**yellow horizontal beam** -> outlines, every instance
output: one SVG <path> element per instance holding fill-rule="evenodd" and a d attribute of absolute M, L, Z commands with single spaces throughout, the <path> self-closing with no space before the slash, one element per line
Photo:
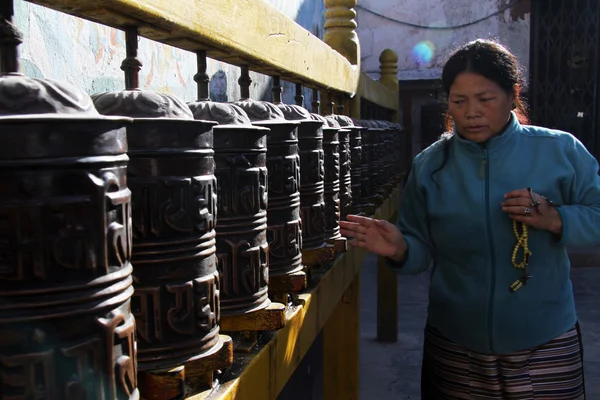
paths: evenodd
<path fill-rule="evenodd" d="M 232 369 L 236 370 L 241 369 L 238 377 L 224 383 L 213 391 L 202 393 L 188 398 L 188 400 L 275 400 L 296 369 L 346 291 L 360 270 L 367 252 L 361 249 L 352 247 L 337 259 L 332 267 L 320 280 L 317 286 L 299 296 L 301 306 L 291 310 L 285 327 L 273 333 L 271 338 L 258 352 L 251 355 L 237 354 Z M 398 192 L 397 188 L 376 212 L 375 218 L 390 220 L 397 209 Z"/>
<path fill-rule="evenodd" d="M 262 0 L 26 0 L 52 9 L 106 25 L 118 28 L 134 25 L 139 27 L 141 36 L 190 51 L 205 50 L 210 58 L 236 65 L 248 64 L 252 70 L 270 75 L 279 75 L 285 80 L 301 83 L 306 86 L 336 91 L 352 96 L 357 92 L 360 70 L 339 53 L 275 8 Z"/>
<path fill-rule="evenodd" d="M 397 112 L 399 109 L 399 96 L 398 92 L 392 91 L 379 82 L 374 80 L 365 73 L 361 71 L 360 77 L 358 95 L 362 98 L 370 101 L 380 106 Z"/>

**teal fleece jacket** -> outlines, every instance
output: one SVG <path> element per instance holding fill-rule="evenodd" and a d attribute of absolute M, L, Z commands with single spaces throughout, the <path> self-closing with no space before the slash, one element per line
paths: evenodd
<path fill-rule="evenodd" d="M 438 141 L 415 157 L 400 206 L 398 226 L 408 243 L 408 256 L 401 266 L 390 263 L 391 267 L 400 274 L 413 274 L 426 271 L 433 261 L 429 295 L 428 322 L 450 340 L 477 352 L 489 354 L 504 354 L 532 348 L 546 343 L 573 327 L 577 320 L 570 274 L 570 265 L 566 246 L 587 246 L 600 244 L 600 181 L 597 162 L 577 138 L 568 133 L 532 126 L 520 125 L 514 113 L 505 131 L 487 142 L 485 147 L 466 140 L 455 134 L 450 141 L 447 164 L 431 178 L 432 172 L 440 166 L 444 157 L 444 139 Z M 513 293 L 509 289 L 510 285 L 522 276 L 523 270 L 512 267 L 511 258 L 516 241 L 511 220 L 500 208 L 505 194 L 511 191 L 528 187 L 558 204 L 563 226 L 560 240 L 549 232 L 529 228 L 529 247 L 532 252 L 529 262 L 530 278 L 526 286 Z"/>

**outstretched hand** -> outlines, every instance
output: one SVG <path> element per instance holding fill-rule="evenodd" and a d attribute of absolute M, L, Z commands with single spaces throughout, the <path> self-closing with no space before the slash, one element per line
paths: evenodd
<path fill-rule="evenodd" d="M 340 221 L 341 234 L 350 238 L 348 243 L 353 246 L 360 247 L 378 255 L 390 258 L 399 262 L 403 261 L 406 253 L 407 245 L 400 231 L 395 225 L 383 220 L 378 220 L 367 217 L 352 215 L 347 215 L 347 221 Z"/>

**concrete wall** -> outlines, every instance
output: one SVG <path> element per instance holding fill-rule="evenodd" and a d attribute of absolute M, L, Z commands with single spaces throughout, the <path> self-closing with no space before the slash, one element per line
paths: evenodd
<path fill-rule="evenodd" d="M 120 66 L 125 56 L 125 34 L 121 31 L 77 18 L 20 0 L 15 0 L 15 17 L 17 25 L 24 35 L 24 43 L 20 46 L 22 71 L 29 76 L 69 81 L 91 94 L 105 91 L 120 90 L 124 88 L 124 78 Z M 187 102 L 197 99 L 196 86 L 193 77 L 197 70 L 195 54 L 140 38 L 139 47 L 139 57 L 143 63 L 140 79 L 142 88 L 175 94 Z M 322 0 L 265 0 L 317 36 L 322 37 L 325 7 Z M 233 101 L 239 99 L 240 95 L 238 84 L 239 68 L 220 62 L 210 60 L 208 67 L 211 78 L 211 96 L 214 101 Z M 251 96 L 256 99 L 270 99 L 270 78 L 251 72 L 252 81 Z M 284 102 L 293 103 L 294 90 L 291 84 L 284 83 Z M 305 91 L 305 104 L 310 107 L 310 92 Z"/>
<path fill-rule="evenodd" d="M 363 69 L 372 76 L 377 77 L 379 72 L 379 54 L 386 48 L 393 48 L 399 55 L 399 79 L 429 79 L 438 78 L 441 74 L 441 69 L 450 52 L 458 46 L 476 38 L 498 38 L 516 54 L 522 65 L 526 78 L 529 61 L 529 33 L 531 0 L 523 0 L 512 7 L 481 22 L 461 28 L 437 30 L 412 27 L 392 20 L 407 22 L 419 25 L 449 27 L 468 23 L 490 15 L 506 8 L 511 0 L 445 0 L 412 0 L 408 1 L 388 0 L 360 0 L 357 7 L 359 27 L 358 31 L 361 41 Z"/>

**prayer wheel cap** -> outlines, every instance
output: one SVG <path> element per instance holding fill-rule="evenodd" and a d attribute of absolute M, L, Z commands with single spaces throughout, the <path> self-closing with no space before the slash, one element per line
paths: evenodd
<path fill-rule="evenodd" d="M 238 106 L 244 110 L 252 122 L 280 120 L 285 122 L 285 117 L 281 109 L 274 104 L 263 101 L 257 101 L 248 99 L 235 102 L 234 104 Z"/>
<path fill-rule="evenodd" d="M 332 115 L 333 118 L 337 121 L 341 128 L 342 127 L 354 127 L 354 124 L 351 118 L 343 115 Z"/>
<path fill-rule="evenodd" d="M 94 105 L 90 96 L 83 91 L 68 83 L 45 79 L 32 78 L 18 73 L 0 75 L 0 118 L 31 118 L 32 116 L 62 118 L 99 118 L 100 116 Z"/>
<path fill-rule="evenodd" d="M 331 116 L 325 116 L 325 118 L 329 127 L 332 128 L 336 128 L 340 129 L 341 127 L 339 123 L 334 117 L 334 116 L 329 115 Z"/>
<path fill-rule="evenodd" d="M 311 113 L 310 115 L 311 119 L 319 121 L 324 123 L 324 126 L 329 126 L 326 118 L 320 115 L 315 113 Z"/>
<path fill-rule="evenodd" d="M 390 126 L 388 122 L 380 120 L 375 121 L 373 122 L 375 123 L 377 128 L 383 129 L 387 129 L 391 127 Z"/>
<path fill-rule="evenodd" d="M 214 121 L 218 122 L 220 126 L 227 125 L 244 125 L 251 126 L 251 122 L 246 112 L 240 107 L 234 104 L 228 103 L 222 103 L 207 101 L 198 101 L 200 102 L 187 103 L 192 112 L 195 119 L 199 120 Z"/>
<path fill-rule="evenodd" d="M 151 118 L 153 119 L 162 118 L 184 120 L 194 120 L 194 116 L 187 104 L 175 96 L 169 94 L 161 93 L 145 90 L 122 90 L 124 91 L 107 92 L 94 95 L 92 97 L 97 110 L 103 115 L 124 116 L 140 119 L 145 118 Z"/>
<path fill-rule="evenodd" d="M 315 120 L 311 116 L 310 112 L 304 108 L 300 106 L 281 103 L 277 105 L 284 115 L 285 119 L 290 120 Z M 323 122 L 325 121 L 320 121 Z"/>

